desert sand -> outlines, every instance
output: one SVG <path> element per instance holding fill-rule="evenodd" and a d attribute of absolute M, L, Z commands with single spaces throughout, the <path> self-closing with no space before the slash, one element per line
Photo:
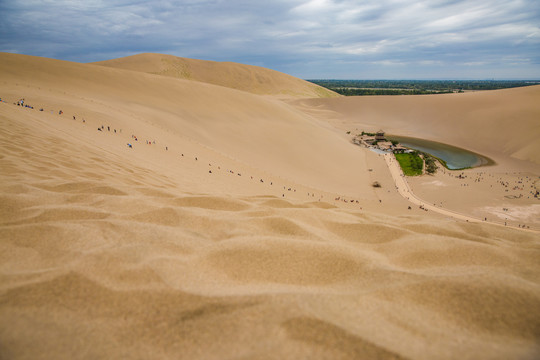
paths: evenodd
<path fill-rule="evenodd" d="M 540 200 L 526 195 L 539 187 L 540 87 L 452 95 L 344 98 L 284 74 L 245 65 L 214 63 L 150 54 L 93 64 L 82 64 L 2 52 L 0 56 L 0 249 L 0 359 L 134 358 L 185 359 L 261 358 L 286 359 L 531 359 L 540 357 Z M 391 133 L 423 137 L 466 148 L 493 158 L 498 165 L 455 172 L 440 169 L 437 175 L 406 179 L 402 189 L 389 158 L 352 144 L 346 131 L 382 129 Z M 422 201 L 435 209 L 421 210 L 414 201 Z"/>
<path fill-rule="evenodd" d="M 98 62 L 94 64 L 116 68 L 125 69 L 177 78 L 190 80 L 212 84 L 245 91 L 260 95 L 265 95 L 285 99 L 292 97 L 313 98 L 327 98 L 338 97 L 339 95 L 326 89 L 286 74 L 269 69 L 256 66 L 227 62 L 220 62 L 190 59 L 168 55 L 145 53 L 121 58 Z"/>

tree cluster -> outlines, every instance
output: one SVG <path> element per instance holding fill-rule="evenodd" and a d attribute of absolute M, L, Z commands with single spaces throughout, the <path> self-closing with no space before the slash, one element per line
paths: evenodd
<path fill-rule="evenodd" d="M 428 154 L 424 153 L 423 154 L 424 159 L 426 166 L 426 172 L 430 174 L 434 174 L 437 170 L 436 159 L 432 156 Z"/>

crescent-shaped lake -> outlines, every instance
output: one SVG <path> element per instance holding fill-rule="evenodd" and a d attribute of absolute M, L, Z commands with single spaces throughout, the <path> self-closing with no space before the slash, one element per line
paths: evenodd
<path fill-rule="evenodd" d="M 486 157 L 476 153 L 457 147 L 447 144 L 418 138 L 388 135 L 386 139 L 397 141 L 403 146 L 409 148 L 430 154 L 445 161 L 448 169 L 455 170 L 495 164 L 494 161 Z"/>

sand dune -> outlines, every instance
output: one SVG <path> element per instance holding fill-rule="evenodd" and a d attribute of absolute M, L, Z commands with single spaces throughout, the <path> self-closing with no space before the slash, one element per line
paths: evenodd
<path fill-rule="evenodd" d="M 74 114 L 112 125 L 116 128 L 129 129 L 136 135 L 144 134 L 149 140 L 158 138 L 162 144 L 176 140 L 178 136 L 192 140 L 250 165 L 272 173 L 285 174 L 292 180 L 319 188 L 359 195 L 358 186 L 370 187 L 369 180 L 362 169 L 363 157 L 349 141 L 329 132 L 323 124 L 319 123 L 281 102 L 222 87 L 196 82 L 109 68 L 102 66 L 71 63 L 54 60 L 3 54 L 1 71 L 5 82 L 13 84 L 10 93 L 32 95 L 29 86 L 36 92 L 35 105 L 46 104 L 56 110 L 61 109 L 67 114 Z M 16 68 L 20 69 L 20 73 L 11 71 Z M 344 167 L 340 164 L 347 163 L 351 166 Z M 320 176 L 321 172 L 327 173 L 325 177 Z M 51 96 L 55 100 L 47 102 Z"/>
<path fill-rule="evenodd" d="M 388 359 L 531 359 L 540 356 L 540 250 L 538 233 L 482 223 L 465 222 L 412 208 L 397 192 L 383 157 L 352 145 L 332 115 L 313 106 L 310 115 L 283 102 L 211 84 L 105 67 L 8 54 L 0 55 L 0 252 L 0 358 L 157 358 Z M 13 105 L 21 97 L 35 109 Z M 459 190 L 449 190 L 447 197 L 460 197 Z M 382 189 L 370 187 L 373 180 L 381 181 Z"/>
<path fill-rule="evenodd" d="M 93 64 L 160 75 L 176 78 L 198 81 L 240 90 L 261 95 L 270 95 L 282 98 L 291 98 L 336 97 L 340 95 L 319 86 L 283 73 L 260 67 L 229 62 L 220 62 L 190 59 L 167 55 L 147 53 L 98 62 Z"/>

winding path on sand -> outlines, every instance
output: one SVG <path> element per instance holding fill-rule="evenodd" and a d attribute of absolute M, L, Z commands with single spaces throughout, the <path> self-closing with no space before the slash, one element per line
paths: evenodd
<path fill-rule="evenodd" d="M 425 209 L 433 211 L 453 218 L 469 222 L 488 223 L 500 226 L 535 232 L 535 230 L 529 229 L 525 229 L 513 226 L 509 226 L 490 221 L 483 221 L 480 219 L 462 214 L 430 204 L 422 200 L 415 195 L 410 188 L 408 183 L 396 158 L 393 153 L 387 153 L 383 155 L 394 181 L 398 191 L 403 197 L 414 204 L 422 207 Z"/>

